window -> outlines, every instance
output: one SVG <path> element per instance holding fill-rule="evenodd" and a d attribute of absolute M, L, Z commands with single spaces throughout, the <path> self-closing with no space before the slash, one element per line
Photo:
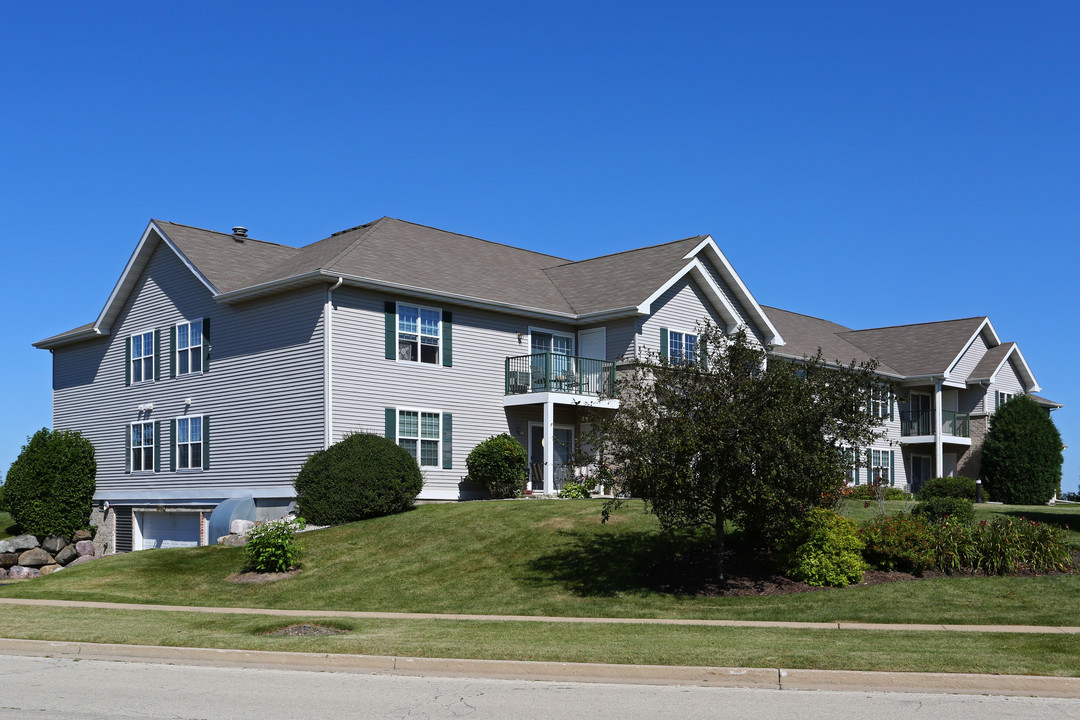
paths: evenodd
<path fill-rule="evenodd" d="M 141 422 L 130 425 L 130 467 L 132 472 L 152 472 L 154 468 L 154 457 L 155 435 L 153 422 Z"/>
<path fill-rule="evenodd" d="M 1018 394 L 1014 393 L 1004 392 L 998 391 L 996 394 L 996 408 L 1000 408 L 1003 404 L 1014 398 Z"/>
<path fill-rule="evenodd" d="M 191 322 L 180 323 L 176 327 L 176 350 L 177 374 L 181 375 L 201 373 L 203 369 L 203 320 L 196 320 Z"/>
<path fill-rule="evenodd" d="M 180 470 L 203 469 L 203 427 L 202 416 L 178 418 L 175 422 L 176 433 L 175 440 L 176 468 Z"/>
<path fill-rule="evenodd" d="M 154 380 L 154 367 L 155 335 L 153 331 L 133 335 L 130 339 L 130 356 L 131 360 L 130 375 L 132 384 Z"/>
<path fill-rule="evenodd" d="M 891 451 L 887 450 L 872 450 L 871 456 L 871 470 L 870 477 L 872 481 L 881 481 L 881 484 L 890 485 L 890 469 Z"/>
<path fill-rule="evenodd" d="M 399 410 L 397 428 L 398 444 L 409 452 L 421 467 L 434 467 L 439 466 L 441 429 L 440 413 L 410 410 Z"/>
<path fill-rule="evenodd" d="M 398 361 L 417 362 L 428 364 L 438 364 L 440 353 L 440 333 L 441 311 L 434 309 L 397 303 L 397 357 Z"/>
<path fill-rule="evenodd" d="M 871 404 L 870 402 L 871 415 L 876 418 L 888 419 L 891 414 L 891 406 L 892 400 L 890 387 L 882 385 L 880 386 L 876 385 L 871 389 Z"/>
<path fill-rule="evenodd" d="M 840 448 L 839 451 L 843 460 L 847 467 L 847 484 L 859 485 L 858 459 L 858 455 L 856 450 L 852 448 Z"/>
<path fill-rule="evenodd" d="M 696 360 L 696 352 L 697 336 L 693 334 L 669 331 L 669 359 L 674 364 L 682 364 L 691 363 Z"/>

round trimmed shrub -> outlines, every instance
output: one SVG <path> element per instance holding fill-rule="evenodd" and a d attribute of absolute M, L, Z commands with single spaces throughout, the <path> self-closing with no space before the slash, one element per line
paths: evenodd
<path fill-rule="evenodd" d="M 68 430 L 51 431 L 43 427 L 31 437 L 9 469 L 3 493 L 8 512 L 25 533 L 41 536 L 50 535 L 70 537 L 75 531 L 89 527 L 93 496 L 96 485 L 96 464 L 94 447 L 80 432 Z"/>
<path fill-rule="evenodd" d="M 1046 504 L 1060 487 L 1063 458 L 1061 437 L 1048 412 L 1027 395 L 1020 395 L 1003 404 L 991 417 L 983 448 L 981 471 L 985 486 L 989 488 L 995 499 L 1007 504 Z"/>
<path fill-rule="evenodd" d="M 962 476 L 940 477 L 928 480 L 918 494 L 919 500 L 927 500 L 937 497 L 944 497 L 961 498 L 973 501 L 976 499 L 976 480 Z"/>
<path fill-rule="evenodd" d="M 510 435 L 505 433 L 485 439 L 473 448 L 466 459 L 469 481 L 486 487 L 494 499 L 512 498 L 521 495 L 527 476 L 528 459 L 525 447 Z"/>
<path fill-rule="evenodd" d="M 811 510 L 781 544 L 780 551 L 785 560 L 785 571 L 789 578 L 805 582 L 810 585 L 843 587 L 861 580 L 867 566 L 861 555 L 863 543 L 859 538 L 855 522 L 828 509 L 816 508 Z"/>
<path fill-rule="evenodd" d="M 558 493 L 558 497 L 562 499 L 588 499 L 592 497 L 589 489 L 585 484 L 574 481 L 565 481 Z"/>
<path fill-rule="evenodd" d="M 297 497 L 298 514 L 314 525 L 334 525 L 403 512 L 411 508 L 423 485 L 423 478 L 416 460 L 404 449 L 391 440 L 374 434 L 354 433 L 328 448 L 312 454 L 305 463 L 294 481 Z"/>
<path fill-rule="evenodd" d="M 974 510 L 973 503 L 966 498 L 944 497 L 934 497 L 916 504 L 912 510 L 913 515 L 923 517 L 929 522 L 938 522 L 947 517 L 959 523 L 968 524 L 974 522 Z"/>
<path fill-rule="evenodd" d="M 922 517 L 905 514 L 897 514 L 890 516 L 879 516 L 859 528 L 858 535 L 864 544 L 863 557 L 874 567 L 887 571 L 896 570 L 919 574 L 933 566 L 935 542 L 933 532 Z"/>

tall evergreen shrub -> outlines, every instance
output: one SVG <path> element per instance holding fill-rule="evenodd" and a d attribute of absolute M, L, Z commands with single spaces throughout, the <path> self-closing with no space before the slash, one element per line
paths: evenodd
<path fill-rule="evenodd" d="M 68 430 L 53 431 L 43 428 L 30 437 L 9 469 L 4 487 L 4 501 L 11 516 L 24 532 L 38 536 L 51 535 L 69 536 L 78 530 L 89 526 L 92 500 L 96 485 L 96 463 L 94 447 L 80 432 Z"/>
<path fill-rule="evenodd" d="M 1021 395 L 1006 402 L 991 416 L 987 435 L 984 442 L 981 470 L 984 481 L 995 500 L 1009 504 L 1044 504 L 1052 498 L 1060 486 L 1063 458 L 1061 437 L 1048 412 L 1029 396 Z"/>

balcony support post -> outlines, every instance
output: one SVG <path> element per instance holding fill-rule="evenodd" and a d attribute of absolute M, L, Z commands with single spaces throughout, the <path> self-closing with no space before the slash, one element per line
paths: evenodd
<path fill-rule="evenodd" d="M 943 477 L 943 428 L 942 405 L 942 392 L 943 380 L 938 379 L 935 384 L 935 390 L 933 406 L 934 412 L 934 433 L 935 455 L 935 477 Z"/>
<path fill-rule="evenodd" d="M 543 469 L 545 494 L 558 494 L 554 487 L 554 439 L 553 435 L 554 417 L 554 402 L 549 398 L 544 404 L 543 411 L 543 450 L 544 464 Z"/>

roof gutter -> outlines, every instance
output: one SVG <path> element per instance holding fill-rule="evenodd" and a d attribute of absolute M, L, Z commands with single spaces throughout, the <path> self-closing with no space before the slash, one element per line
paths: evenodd
<path fill-rule="evenodd" d="M 33 343 L 32 346 L 39 349 L 53 349 L 61 346 L 108 335 L 109 333 L 96 327 L 92 327 L 77 332 L 49 338 Z"/>
<path fill-rule="evenodd" d="M 336 282 L 327 288 L 324 318 L 324 449 L 331 446 L 333 438 L 333 400 L 332 363 L 333 355 L 332 332 L 333 302 L 333 292 L 343 284 L 344 278 L 339 276 Z"/>

